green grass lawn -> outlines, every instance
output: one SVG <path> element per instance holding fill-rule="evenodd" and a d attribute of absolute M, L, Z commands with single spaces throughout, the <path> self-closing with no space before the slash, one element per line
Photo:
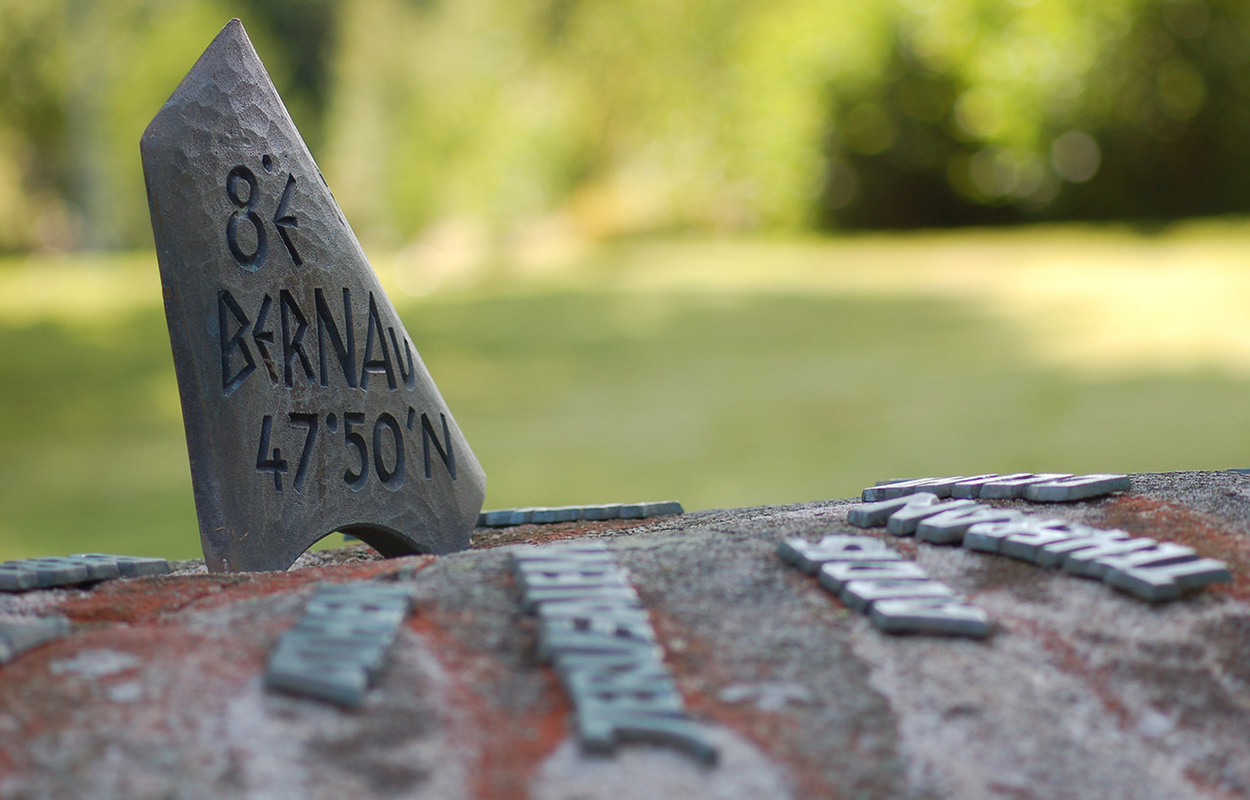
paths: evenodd
<path fill-rule="evenodd" d="M 421 297 L 392 293 L 410 333 L 488 475 L 488 508 L 677 498 L 689 509 L 794 502 L 849 496 L 880 478 L 994 471 L 1131 471 L 1250 466 L 1250 256 L 1250 229 L 1241 223 L 1210 223 L 1158 234 L 1077 228 L 856 237 L 818 241 L 646 242 L 605 247 L 535 273 L 489 267 L 472 279 Z M 91 550 L 191 558 L 200 550 L 176 388 L 153 256 L 31 259 L 0 261 L 0 559 Z M 400 259 L 377 260 L 384 283 L 408 269 Z"/>

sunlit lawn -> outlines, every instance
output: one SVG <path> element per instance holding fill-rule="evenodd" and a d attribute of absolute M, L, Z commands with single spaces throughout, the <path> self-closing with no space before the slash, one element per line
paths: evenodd
<path fill-rule="evenodd" d="M 999 471 L 1129 471 L 1250 466 L 1250 225 L 1204 223 L 1160 234 L 1074 228 L 766 242 L 656 241 L 603 248 L 533 271 L 492 268 L 421 297 L 392 292 L 409 331 L 488 474 L 488 507 L 677 498 L 690 509 L 806 501 L 847 496 L 885 477 Z M 176 387 L 151 256 L 0 261 L 0 559 L 90 550 L 195 557 L 199 545 Z M 400 258 L 377 259 L 384 283 L 411 287 L 423 278 Z"/>

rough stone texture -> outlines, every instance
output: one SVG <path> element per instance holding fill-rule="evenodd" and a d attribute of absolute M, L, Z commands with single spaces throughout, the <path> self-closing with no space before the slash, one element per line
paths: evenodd
<path fill-rule="evenodd" d="M 210 571 L 284 570 L 309 546 L 334 530 L 352 533 L 385 554 L 443 553 L 467 547 L 484 496 L 485 476 L 355 238 L 237 19 L 217 36 L 146 130 L 141 146 L 167 318 L 180 392 L 204 556 Z"/>
<path fill-rule="evenodd" d="M 782 538 L 866 533 L 845 522 L 850 501 L 694 513 L 648 521 L 583 522 L 477 530 L 469 552 L 382 560 L 362 546 L 304 555 L 288 573 L 207 575 L 201 563 L 182 563 L 173 575 L 0 597 L 0 621 L 57 613 L 77 623 L 74 632 L 0 667 L 0 798 L 303 798 L 382 797 L 564 800 L 606 797 L 931 798 L 1250 798 L 1250 476 L 1227 473 L 1133 475 L 1131 492 L 1046 510 L 1049 516 L 1187 545 L 1229 564 L 1235 580 L 1173 602 L 1153 606 L 1104 584 L 992 554 L 890 537 L 890 544 L 988 613 L 996 629 L 986 641 L 884 634 L 775 554 Z M 571 733 L 570 703 L 536 653 L 537 621 L 522 612 L 506 545 L 575 538 L 602 539 L 640 593 L 691 715 L 708 723 L 722 744 L 723 764 L 710 770 L 680 753 L 652 746 L 627 746 L 615 760 L 582 756 Z M 377 686 L 356 712 L 261 689 L 266 656 L 320 581 L 399 580 L 412 588 L 417 602 Z M 1013 499 L 991 503 L 1030 512 L 1038 507 Z"/>

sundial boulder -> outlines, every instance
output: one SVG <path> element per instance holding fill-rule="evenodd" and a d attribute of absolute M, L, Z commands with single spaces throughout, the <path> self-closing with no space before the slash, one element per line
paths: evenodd
<path fill-rule="evenodd" d="M 299 134 L 240 22 L 233 19 L 216 37 L 148 127 L 141 148 L 167 318 L 181 398 L 203 551 L 213 571 L 282 570 L 318 539 L 336 530 L 352 533 L 386 555 L 447 552 L 466 548 L 484 498 L 485 476 Z"/>

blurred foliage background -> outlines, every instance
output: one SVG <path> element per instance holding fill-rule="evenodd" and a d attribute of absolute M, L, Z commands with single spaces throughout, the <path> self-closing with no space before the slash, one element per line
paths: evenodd
<path fill-rule="evenodd" d="M 450 226 L 494 248 L 559 229 L 584 237 L 696 230 L 737 231 L 913 227 L 1071 219 L 1164 219 L 1250 209 L 1250 5 L 1240 0 L 903 0 L 619 0 L 609 3 L 562 0 L 0 0 L 0 250 L 140 247 L 151 241 L 135 144 L 153 114 L 226 18 L 240 15 L 345 210 L 366 243 L 395 249 Z"/>
<path fill-rule="evenodd" d="M 1250 4 L 1233 0 L 614 0 L 0 0 L 0 558 L 99 550 L 191 557 L 199 551 L 189 477 L 137 146 L 143 129 L 226 19 L 240 17 L 488 474 L 488 507 L 678 498 L 690 508 L 842 498 L 881 478 L 962 472 L 1156 470 L 1250 465 L 1250 223 Z"/>

